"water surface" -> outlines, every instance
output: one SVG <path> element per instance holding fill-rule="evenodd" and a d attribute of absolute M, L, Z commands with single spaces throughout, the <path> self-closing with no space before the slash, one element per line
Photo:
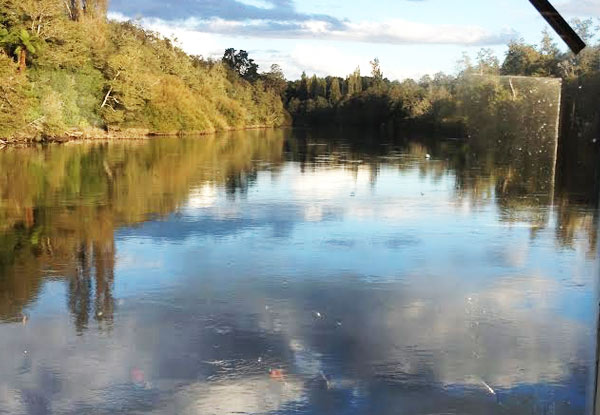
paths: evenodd
<path fill-rule="evenodd" d="M 574 191 L 553 176 L 556 160 L 553 143 L 475 142 L 433 139 L 387 139 L 370 135 L 279 130 L 238 133 L 211 137 L 5 149 L 0 155 L 0 414 L 128 413 L 251 414 L 582 414 L 591 409 L 595 372 L 597 300 L 597 211 L 585 191 Z"/>

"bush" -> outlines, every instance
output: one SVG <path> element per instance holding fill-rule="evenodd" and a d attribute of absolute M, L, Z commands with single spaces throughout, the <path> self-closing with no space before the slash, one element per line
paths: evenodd
<path fill-rule="evenodd" d="M 26 124 L 26 115 L 30 102 L 26 94 L 27 78 L 23 75 L 17 73 L 17 65 L 8 57 L 0 53 L 0 137 L 8 138 L 15 135 L 18 131 L 24 128 Z"/>

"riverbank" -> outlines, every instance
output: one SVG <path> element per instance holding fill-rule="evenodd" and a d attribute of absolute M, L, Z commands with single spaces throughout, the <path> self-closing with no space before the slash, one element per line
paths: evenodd
<path fill-rule="evenodd" d="M 115 140 L 142 140 L 158 137 L 206 136 L 224 132 L 259 130 L 264 130 L 282 128 L 288 128 L 292 126 L 291 122 L 288 124 L 278 126 L 260 125 L 255 125 L 243 127 L 233 127 L 216 130 L 184 131 L 164 132 L 157 132 L 142 128 L 114 129 L 105 130 L 99 129 L 73 130 L 62 135 L 52 136 L 31 136 L 24 135 L 20 137 L 10 138 L 0 138 L 0 149 L 11 146 L 18 146 L 36 144 L 65 143 L 71 142 L 84 141 Z"/>
<path fill-rule="evenodd" d="M 164 135 L 201 134 L 260 126 L 277 127 L 291 122 L 281 97 L 285 82 L 282 72 L 274 69 L 249 76 L 236 70 L 227 60 L 211 60 L 187 54 L 170 40 L 130 22 L 117 22 L 106 19 L 105 10 L 87 10 L 83 18 L 73 18 L 62 2 L 49 4 L 42 24 L 38 24 L 25 5 L 8 2 L 6 13 L 0 16 L 0 28 L 8 33 L 0 46 L 0 138 L 7 142 L 57 142 L 88 138 L 141 138 L 157 134 Z M 16 50 L 23 50 L 17 39 L 35 39 L 36 46 L 21 61 L 14 58 Z M 22 28 L 35 26 L 39 28 L 33 34 Z M 20 17 L 8 19 L 7 15 Z"/>

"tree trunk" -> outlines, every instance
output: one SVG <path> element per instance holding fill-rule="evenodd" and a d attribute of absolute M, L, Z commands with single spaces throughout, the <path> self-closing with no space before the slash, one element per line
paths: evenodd
<path fill-rule="evenodd" d="M 72 8 L 71 6 L 72 12 L 73 20 L 78 21 L 83 17 L 84 7 L 83 9 L 83 4 L 82 0 L 71 0 L 72 4 Z"/>
<path fill-rule="evenodd" d="M 19 71 L 20 73 L 24 73 L 26 69 L 26 64 L 27 52 L 25 48 L 23 47 L 22 46 L 19 56 Z"/>

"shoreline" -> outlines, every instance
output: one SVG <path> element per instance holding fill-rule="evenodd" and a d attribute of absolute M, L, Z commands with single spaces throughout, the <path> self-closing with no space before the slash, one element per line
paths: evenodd
<path fill-rule="evenodd" d="M 131 128 L 115 130 L 110 130 L 95 129 L 87 131 L 76 130 L 59 136 L 53 136 L 45 137 L 41 139 L 31 138 L 0 138 L 0 150 L 9 147 L 23 147 L 36 145 L 57 144 L 63 144 L 79 142 L 97 141 L 130 140 L 146 140 L 154 138 L 167 137 L 205 136 L 228 132 L 285 128 L 291 128 L 292 124 L 276 126 L 258 125 L 215 130 L 193 131 L 161 132 L 154 132 L 148 129 L 140 128 Z"/>

